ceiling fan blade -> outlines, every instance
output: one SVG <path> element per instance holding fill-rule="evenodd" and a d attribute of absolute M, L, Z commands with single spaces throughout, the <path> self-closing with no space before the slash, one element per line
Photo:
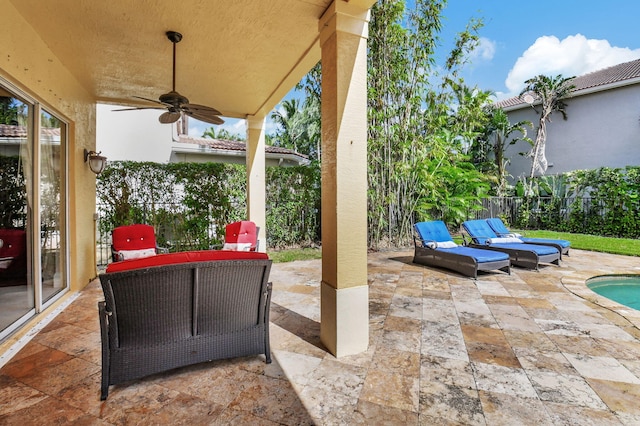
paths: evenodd
<path fill-rule="evenodd" d="M 224 120 L 218 116 L 214 114 L 208 114 L 185 110 L 184 113 L 193 118 L 207 123 L 219 125 L 224 123 Z"/>
<path fill-rule="evenodd" d="M 173 123 L 180 119 L 181 115 L 179 112 L 176 112 L 168 111 L 166 112 L 165 112 L 159 116 L 159 122 L 163 124 L 168 124 Z"/>
<path fill-rule="evenodd" d="M 165 109 L 165 107 L 160 106 L 154 107 L 156 106 L 149 106 L 147 107 L 132 107 L 128 108 L 116 109 L 112 110 L 112 112 L 124 111 L 141 110 L 152 109 L 156 110 Z"/>
<path fill-rule="evenodd" d="M 131 96 L 138 99 L 140 99 L 157 104 L 165 106 L 166 104 L 158 100 L 156 100 L 144 97 L 136 96 Z"/>
<path fill-rule="evenodd" d="M 188 110 L 197 113 L 202 113 L 216 115 L 222 115 L 221 112 L 214 108 L 207 106 L 189 103 L 181 106 L 182 109 L 186 111 Z"/>

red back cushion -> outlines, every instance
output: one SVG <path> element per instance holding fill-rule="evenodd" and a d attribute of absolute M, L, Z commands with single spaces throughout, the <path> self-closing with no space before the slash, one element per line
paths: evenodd
<path fill-rule="evenodd" d="M 257 242 L 257 231 L 256 224 L 251 221 L 238 221 L 227 225 L 225 229 L 225 242 L 230 243 L 251 243 L 254 247 Z"/>
<path fill-rule="evenodd" d="M 0 257 L 11 257 L 15 258 L 26 252 L 26 231 L 19 229 L 0 229 L 0 239 L 2 242 L 0 249 Z"/>
<path fill-rule="evenodd" d="M 141 224 L 135 224 L 133 225 L 122 226 L 115 228 L 112 232 L 112 242 L 113 246 L 116 251 L 125 250 L 138 250 L 148 248 L 156 248 L 155 232 L 154 229 L 151 225 Z"/>
<path fill-rule="evenodd" d="M 201 251 L 181 252 L 175 253 L 161 254 L 154 256 L 111 263 L 107 266 L 106 273 L 117 272 L 156 266 L 194 262 L 218 260 L 243 260 L 268 259 L 268 254 L 259 252 L 246 252 L 215 250 L 205 250 Z"/>

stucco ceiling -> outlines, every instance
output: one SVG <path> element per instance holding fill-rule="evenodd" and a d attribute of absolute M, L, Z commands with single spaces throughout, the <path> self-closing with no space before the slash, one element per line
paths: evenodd
<path fill-rule="evenodd" d="M 89 1 L 65 0 L 11 0 L 12 4 L 48 45 L 52 51 L 98 102 L 132 105 L 141 104 L 132 95 L 155 99 L 172 89 L 172 45 L 165 36 L 167 29 L 181 32 L 184 38 L 177 45 L 176 90 L 194 103 L 212 106 L 221 111 L 223 116 L 240 118 L 250 115 L 263 116 L 269 112 L 321 57 L 318 39 L 318 21 L 332 0 L 162 0 L 93 0 Z"/>

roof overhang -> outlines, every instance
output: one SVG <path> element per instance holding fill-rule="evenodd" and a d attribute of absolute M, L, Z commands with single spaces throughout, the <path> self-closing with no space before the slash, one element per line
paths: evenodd
<path fill-rule="evenodd" d="M 172 89 L 172 45 L 164 34 L 169 30 L 181 31 L 183 39 L 176 47 L 176 90 L 194 103 L 216 107 L 226 118 L 265 117 L 274 107 L 320 59 L 318 22 L 333 0 L 283 0 L 273 1 L 255 0 L 233 1 L 191 0 L 174 1 L 136 0 L 85 1 L 80 3 L 76 0 L 8 0 L 26 21 L 46 42 L 51 51 L 97 102 L 135 106 L 150 105 L 132 96 L 155 99 Z M 350 0 L 359 6 L 370 7 L 375 0 Z"/>

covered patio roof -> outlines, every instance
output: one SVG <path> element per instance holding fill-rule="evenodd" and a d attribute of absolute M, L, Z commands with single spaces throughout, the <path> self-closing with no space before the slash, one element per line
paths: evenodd
<path fill-rule="evenodd" d="M 43 39 L 56 57 L 98 102 L 137 106 L 150 104 L 132 97 L 137 96 L 155 99 L 172 89 L 172 45 L 164 34 L 169 30 L 181 32 L 184 38 L 177 44 L 176 63 L 176 90 L 194 103 L 215 107 L 227 117 L 265 116 L 321 57 L 317 22 L 332 2 L 328 0 L 280 0 L 276 2 L 254 1 L 231 2 L 227 1 L 190 0 L 169 2 L 116 0 L 105 2 L 85 2 L 80 6 L 75 0 L 58 0 L 54 2 L 42 2 L 38 0 L 9 0 L 27 22 Z"/>

